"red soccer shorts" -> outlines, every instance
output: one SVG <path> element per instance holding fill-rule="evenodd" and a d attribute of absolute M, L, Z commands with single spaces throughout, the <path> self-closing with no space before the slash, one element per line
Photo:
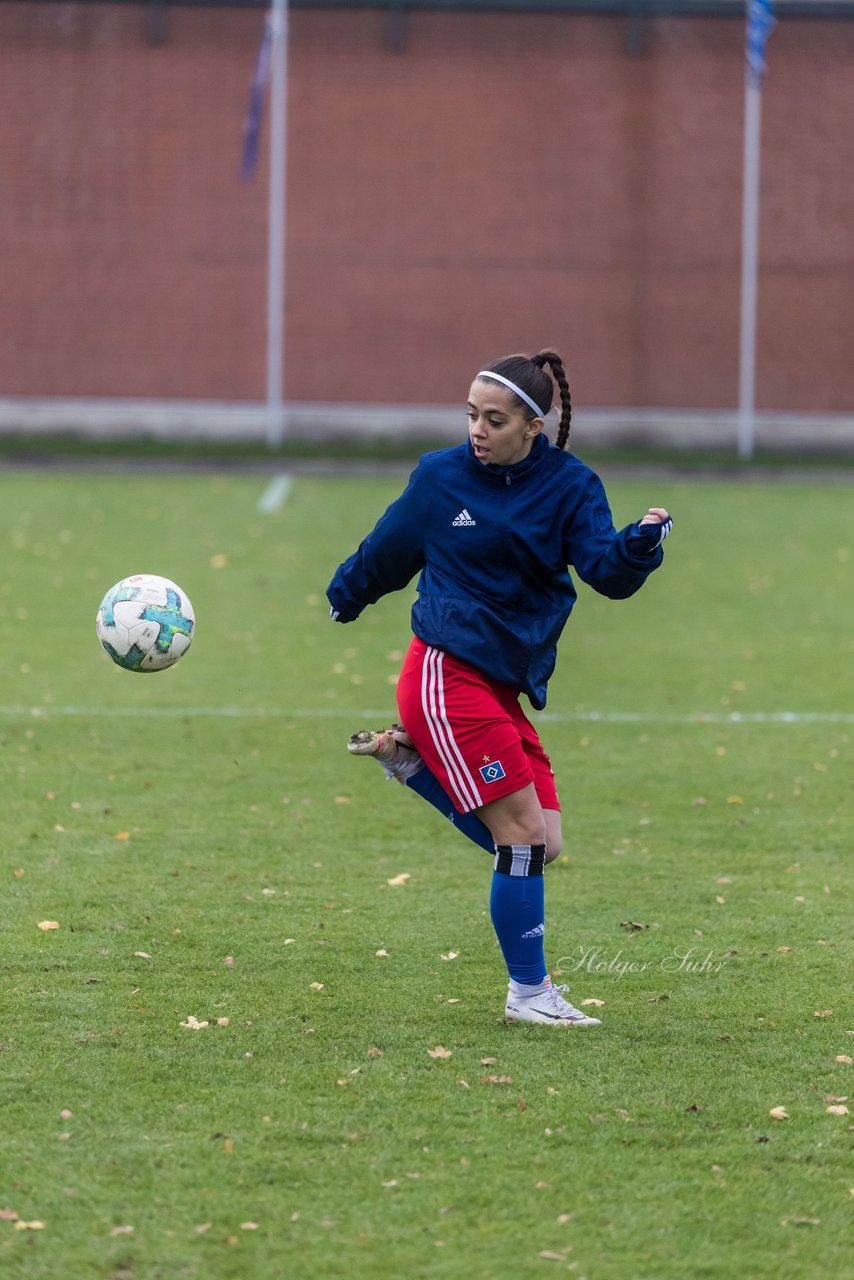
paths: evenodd
<path fill-rule="evenodd" d="M 438 778 L 459 813 L 466 813 L 533 783 L 542 809 L 560 810 L 553 772 L 536 730 L 521 708 L 517 691 L 494 681 L 457 658 L 413 638 L 404 661 L 396 693 L 401 719 L 429 770 Z"/>

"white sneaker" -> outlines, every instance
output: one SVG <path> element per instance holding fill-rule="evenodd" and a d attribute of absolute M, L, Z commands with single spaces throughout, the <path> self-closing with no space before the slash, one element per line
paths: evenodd
<path fill-rule="evenodd" d="M 423 761 L 402 726 L 394 725 L 391 729 L 375 731 L 362 730 L 353 734 L 348 741 L 347 746 L 349 753 L 356 755 L 367 755 L 377 760 L 383 766 L 388 780 L 393 778 L 402 784 L 411 776 L 423 768 Z"/>
<path fill-rule="evenodd" d="M 508 1020 L 544 1024 L 586 1027 L 601 1025 L 601 1019 L 588 1016 L 565 1000 L 560 993 L 568 990 L 566 985 L 556 987 L 550 983 L 542 992 L 530 997 L 519 997 L 508 993 L 505 1009 L 505 1016 Z"/>

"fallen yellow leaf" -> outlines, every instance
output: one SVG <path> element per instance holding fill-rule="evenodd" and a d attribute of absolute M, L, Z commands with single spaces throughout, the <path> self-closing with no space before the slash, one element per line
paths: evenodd
<path fill-rule="evenodd" d="M 781 1121 L 789 1118 L 788 1112 L 786 1110 L 784 1106 L 778 1106 L 773 1108 L 769 1111 L 769 1115 L 776 1120 Z"/>
<path fill-rule="evenodd" d="M 851 1056 L 842 1054 L 834 1056 L 834 1060 L 835 1062 L 848 1065 L 852 1064 L 852 1060 Z"/>
<path fill-rule="evenodd" d="M 317 982 L 312 982 L 310 985 L 310 989 L 318 991 L 324 989 L 324 984 Z"/>
<path fill-rule="evenodd" d="M 388 885 L 392 887 L 400 887 L 406 884 L 406 883 L 411 877 L 409 873 L 400 873 L 400 874 L 387 880 Z"/>
<path fill-rule="evenodd" d="M 603 1000 L 596 998 L 588 998 L 580 1001 L 581 1006 L 586 1007 L 592 1006 L 595 1007 L 603 1007 L 605 1003 Z"/>
<path fill-rule="evenodd" d="M 58 921 L 45 920 L 38 922 L 37 927 L 43 931 L 56 930 L 60 929 L 60 925 Z"/>
<path fill-rule="evenodd" d="M 129 840 L 130 836 L 130 832 L 122 831 L 124 832 L 119 832 L 114 835 L 114 839 L 121 841 L 125 841 Z"/>
<path fill-rule="evenodd" d="M 427 1050 L 428 1055 L 435 1059 L 446 1059 L 452 1057 L 452 1052 L 441 1045 L 437 1045 L 434 1049 Z"/>
<path fill-rule="evenodd" d="M 843 1104 L 837 1105 L 830 1105 L 826 1107 L 826 1113 L 840 1116 L 849 1114 L 849 1108 Z"/>
<path fill-rule="evenodd" d="M 832 1009 L 827 1009 L 819 1012 L 815 1012 L 813 1016 L 817 1018 L 822 1018 L 830 1016 L 834 1013 Z"/>

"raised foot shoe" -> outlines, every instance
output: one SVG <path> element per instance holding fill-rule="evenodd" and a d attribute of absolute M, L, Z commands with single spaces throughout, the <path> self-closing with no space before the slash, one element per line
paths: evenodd
<path fill-rule="evenodd" d="M 509 992 L 505 1007 L 505 1017 L 512 1021 L 580 1027 L 588 1027 L 601 1025 L 601 1019 L 588 1016 L 564 999 L 560 993 L 568 990 L 566 985 L 556 987 L 551 984 L 541 992 L 529 997 L 518 997 Z"/>
<path fill-rule="evenodd" d="M 382 765 L 389 780 L 393 778 L 402 784 L 423 767 L 423 762 L 402 726 L 395 724 L 392 728 L 375 731 L 362 730 L 352 734 L 347 744 L 348 751 L 352 754 L 372 757 Z"/>

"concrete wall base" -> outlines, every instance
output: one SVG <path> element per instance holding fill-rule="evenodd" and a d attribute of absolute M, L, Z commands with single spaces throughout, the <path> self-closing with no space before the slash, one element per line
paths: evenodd
<path fill-rule="evenodd" d="M 64 434 L 92 440 L 117 440 L 145 437 L 166 441 L 233 442 L 264 442 L 276 426 L 264 403 L 47 398 L 0 398 L 0 435 L 29 435 Z M 451 442 L 464 438 L 467 423 L 460 407 L 443 405 L 371 405 L 304 402 L 284 405 L 281 417 L 283 438 L 301 440 L 380 440 L 402 435 L 413 440 Z M 572 441 L 577 449 L 645 446 L 675 449 L 737 449 L 738 421 L 735 411 L 612 408 L 578 409 L 574 415 Z M 817 413 L 813 414 L 762 411 L 755 416 L 755 448 L 764 449 L 854 454 L 854 414 Z M 553 412 L 548 421 L 553 435 L 556 419 Z"/>

